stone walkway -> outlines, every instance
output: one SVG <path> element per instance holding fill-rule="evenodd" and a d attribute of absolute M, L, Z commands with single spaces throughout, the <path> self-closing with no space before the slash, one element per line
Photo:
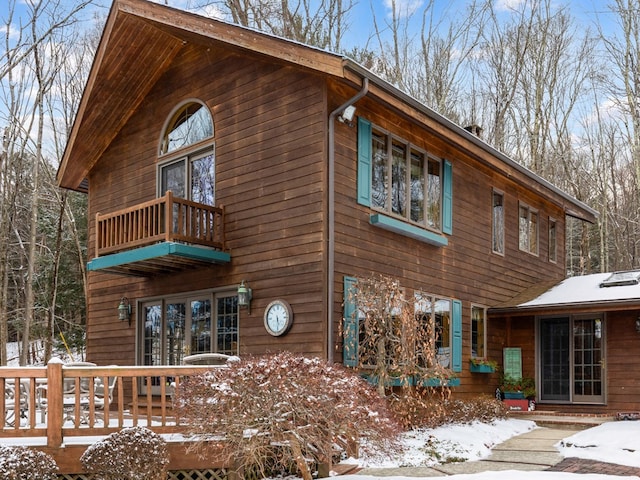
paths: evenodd
<path fill-rule="evenodd" d="M 640 468 L 630 467 L 595 461 L 573 458 L 564 458 L 557 450 L 554 445 L 562 439 L 572 435 L 576 430 L 575 426 L 561 425 L 563 426 L 541 427 L 512 438 L 494 447 L 490 456 L 482 460 L 438 465 L 433 467 L 413 467 L 376 469 L 366 468 L 357 473 L 364 475 L 372 475 L 381 477 L 390 476 L 423 477 L 439 477 L 460 474 L 469 474 L 493 471 L 515 470 L 520 471 L 550 471 L 580 473 L 593 473 L 624 476 L 640 476 Z"/>

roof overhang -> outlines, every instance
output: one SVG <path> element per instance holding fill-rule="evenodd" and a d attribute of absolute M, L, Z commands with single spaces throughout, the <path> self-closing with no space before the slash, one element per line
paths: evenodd
<path fill-rule="evenodd" d="M 543 315 L 558 312 L 586 312 L 601 311 L 640 310 L 640 284 L 603 286 L 607 278 L 611 277 L 612 273 L 602 273 L 571 277 L 553 285 L 540 285 L 529 288 L 507 303 L 489 309 L 490 313 L 496 315 L 504 314 L 512 316 L 531 315 Z"/>

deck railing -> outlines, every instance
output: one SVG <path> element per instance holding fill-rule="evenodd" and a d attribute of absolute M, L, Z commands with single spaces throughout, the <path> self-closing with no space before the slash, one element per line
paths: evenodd
<path fill-rule="evenodd" d="M 169 190 L 164 196 L 129 208 L 106 214 L 96 214 L 97 233 L 96 238 L 96 255 L 99 256 L 148 245 L 163 241 L 169 242 L 173 241 L 205 246 L 224 251 L 224 208 L 211 206 L 175 197 Z"/>
<path fill-rule="evenodd" d="M 46 446 L 56 448 L 61 446 L 65 437 L 92 436 L 108 435 L 125 427 L 143 425 L 158 433 L 184 433 L 184 427 L 172 411 L 172 390 L 179 387 L 182 378 L 203 372 L 212 368 L 226 368 L 222 366 L 66 366 L 59 362 L 51 362 L 45 367 L 0 367 L 0 412 L 5 412 L 1 419 L 0 438 L 15 437 L 46 437 Z M 153 385 L 159 386 L 159 395 L 153 395 L 150 386 L 141 398 L 138 394 L 140 385 Z M 73 388 L 69 389 L 70 382 Z"/>

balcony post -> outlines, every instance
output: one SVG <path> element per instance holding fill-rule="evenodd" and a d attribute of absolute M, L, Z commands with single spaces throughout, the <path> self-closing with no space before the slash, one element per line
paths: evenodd
<path fill-rule="evenodd" d="M 47 418 L 47 446 L 51 448 L 58 448 L 62 445 L 63 437 L 62 432 L 63 410 L 63 400 L 62 387 L 63 383 L 62 362 L 59 358 L 52 358 L 47 365 L 47 409 L 48 413 Z"/>
<path fill-rule="evenodd" d="M 166 200 L 165 213 L 165 241 L 170 242 L 172 238 L 173 230 L 173 195 L 171 190 L 168 190 L 165 195 Z"/>

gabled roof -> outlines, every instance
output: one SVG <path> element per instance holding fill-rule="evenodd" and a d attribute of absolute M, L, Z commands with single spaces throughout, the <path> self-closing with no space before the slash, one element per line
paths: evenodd
<path fill-rule="evenodd" d="M 220 47 L 228 51 L 244 51 L 263 56 L 271 62 L 285 63 L 343 80 L 354 88 L 359 89 L 365 78 L 369 80 L 369 95 L 405 114 L 417 123 L 429 126 L 435 134 L 445 137 L 456 136 L 461 147 L 499 171 L 514 172 L 513 178 L 539 194 L 560 203 L 567 214 L 593 223 L 597 217 L 597 212 L 503 154 L 476 136 L 406 94 L 346 57 L 243 27 L 204 17 L 145 0 L 114 0 L 105 27 L 57 176 L 59 185 L 65 188 L 86 191 L 86 177 L 106 149 L 126 123 L 159 78 L 169 67 L 176 56 L 189 43 Z"/>
<path fill-rule="evenodd" d="M 577 309 L 594 307 L 609 308 L 614 307 L 629 306 L 640 308 L 640 271 L 627 272 L 602 273 L 570 277 L 554 285 L 538 286 L 534 290 L 530 289 L 508 303 L 490 310 L 494 312 L 520 312 L 536 310 L 564 309 L 569 308 Z"/>

